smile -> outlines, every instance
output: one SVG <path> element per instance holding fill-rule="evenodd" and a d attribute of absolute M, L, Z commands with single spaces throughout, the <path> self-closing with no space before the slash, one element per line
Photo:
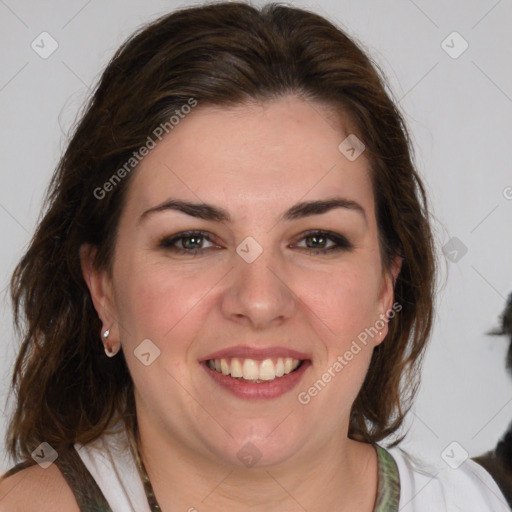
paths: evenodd
<path fill-rule="evenodd" d="M 301 360 L 288 357 L 284 358 L 280 357 L 275 359 L 270 358 L 260 361 L 248 358 L 244 359 L 234 358 L 211 359 L 206 362 L 209 368 L 221 374 L 249 382 L 261 383 L 274 380 L 289 374 L 300 366 Z"/>
<path fill-rule="evenodd" d="M 230 360 L 222 358 L 202 362 L 201 366 L 205 369 L 208 375 L 218 387 L 237 397 L 245 400 L 249 399 L 264 400 L 275 399 L 289 392 L 298 385 L 307 369 L 312 365 L 311 360 L 300 360 L 289 358 L 279 358 L 275 361 L 267 359 L 262 361 L 234 358 Z"/>

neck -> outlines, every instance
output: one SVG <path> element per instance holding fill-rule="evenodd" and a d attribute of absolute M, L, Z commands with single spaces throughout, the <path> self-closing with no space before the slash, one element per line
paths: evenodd
<path fill-rule="evenodd" d="M 138 448 L 156 497 L 162 511 L 181 510 L 192 512 L 207 509 L 211 512 L 225 512 L 256 509 L 270 512 L 285 511 L 326 510 L 372 512 L 375 504 L 377 485 L 377 456 L 374 446 L 351 440 L 342 435 L 331 438 L 324 444 L 312 445 L 286 462 L 271 466 L 246 468 L 242 466 L 214 460 L 199 454 L 161 428 L 157 428 L 142 419 L 138 424 L 137 440 Z"/>

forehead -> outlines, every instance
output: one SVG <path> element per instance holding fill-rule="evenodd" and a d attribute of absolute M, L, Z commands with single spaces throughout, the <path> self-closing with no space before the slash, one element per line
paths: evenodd
<path fill-rule="evenodd" d="M 142 210 L 155 205 L 170 196 L 222 205 L 229 210 L 245 209 L 256 204 L 266 210 L 283 209 L 283 205 L 295 203 L 301 199 L 319 199 L 327 196 L 338 195 L 364 203 L 369 210 L 373 210 L 373 197 L 368 162 L 363 154 L 352 162 L 339 149 L 340 144 L 351 132 L 350 119 L 326 106 L 291 96 L 258 104 L 239 105 L 235 107 L 198 106 L 172 129 L 141 162 L 131 183 L 128 202 Z"/>

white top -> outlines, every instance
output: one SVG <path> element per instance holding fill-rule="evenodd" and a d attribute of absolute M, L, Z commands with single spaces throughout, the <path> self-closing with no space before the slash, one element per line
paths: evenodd
<path fill-rule="evenodd" d="M 440 456 L 430 459 L 423 454 L 419 457 L 397 446 L 387 450 L 392 456 L 398 466 L 400 481 L 400 497 L 399 508 L 400 512 L 454 512 L 458 511 L 469 512 L 510 512 L 510 508 L 503 494 L 492 477 L 484 468 L 474 461 L 468 458 L 459 466 L 455 469 L 449 466 Z"/>
<path fill-rule="evenodd" d="M 74 447 L 85 465 L 98 485 L 113 512 L 151 512 L 149 506 L 143 485 L 134 459 L 130 449 L 128 437 L 120 421 L 116 434 L 104 434 L 92 442 L 85 444 L 75 443 Z"/>
<path fill-rule="evenodd" d="M 392 456 L 398 466 L 400 481 L 400 512 L 511 512 L 505 498 L 496 483 L 485 469 L 469 458 L 456 469 L 449 466 L 440 458 L 429 461 L 422 456 L 421 460 L 397 446 L 387 450 Z M 75 442 L 74 447 L 106 498 L 113 512 L 150 512 L 143 485 L 134 459 L 131 453 L 126 432 L 120 428 L 116 434 L 105 434 L 96 440 L 85 445 Z"/>

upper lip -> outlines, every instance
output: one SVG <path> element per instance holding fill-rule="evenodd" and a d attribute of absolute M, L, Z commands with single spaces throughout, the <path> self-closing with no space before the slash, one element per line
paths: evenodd
<path fill-rule="evenodd" d="M 201 362 L 210 360 L 226 358 L 239 358 L 259 360 L 263 360 L 268 358 L 287 357 L 300 360 L 310 359 L 310 355 L 289 348 L 276 346 L 263 349 L 244 345 L 239 345 L 217 351 L 212 353 L 207 356 L 200 359 Z"/>

